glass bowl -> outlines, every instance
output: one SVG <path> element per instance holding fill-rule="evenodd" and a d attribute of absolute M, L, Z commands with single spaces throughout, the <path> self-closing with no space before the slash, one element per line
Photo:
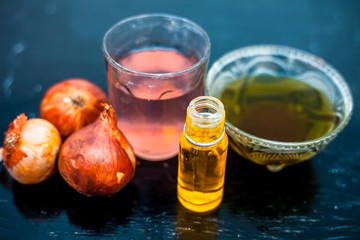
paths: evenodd
<path fill-rule="evenodd" d="M 279 171 L 287 166 L 299 163 L 314 156 L 331 142 L 348 123 L 351 117 L 353 106 L 353 101 L 348 85 L 339 73 L 322 59 L 311 54 L 300 50 L 285 46 L 271 45 L 258 45 L 238 49 L 227 53 L 214 63 L 210 69 L 205 84 L 205 94 L 222 99 L 222 94 L 225 89 L 240 79 L 248 79 L 252 77 L 266 76 L 267 84 L 273 84 L 270 79 L 285 78 L 291 78 L 309 86 L 318 91 L 328 99 L 329 105 L 334 114 L 336 121 L 326 133 L 313 139 L 309 139 L 298 141 L 287 141 L 268 139 L 251 134 L 237 127 L 226 118 L 226 131 L 229 137 L 229 144 L 238 154 L 247 159 L 260 165 L 265 165 L 267 169 L 274 172 Z M 236 88 L 241 88 L 237 97 L 245 92 L 247 80 L 242 83 L 236 85 Z M 260 118 L 268 119 L 265 113 L 262 117 L 260 112 Z M 224 103 L 226 112 L 228 112 L 228 106 Z M 304 92 L 300 94 L 307 95 L 308 93 Z M 246 105 L 239 106 L 244 109 Z"/>

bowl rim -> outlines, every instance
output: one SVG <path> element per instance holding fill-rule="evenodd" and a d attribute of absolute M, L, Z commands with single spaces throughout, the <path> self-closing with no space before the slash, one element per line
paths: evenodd
<path fill-rule="evenodd" d="M 331 140 L 342 131 L 351 119 L 353 108 L 353 98 L 349 87 L 342 75 L 333 67 L 320 57 L 302 50 L 291 47 L 280 45 L 260 44 L 262 45 L 253 45 L 236 49 L 225 54 L 215 61 L 208 72 L 205 84 L 205 94 L 210 95 L 208 88 L 209 88 L 214 80 L 216 75 L 227 65 L 232 62 L 244 57 L 259 56 L 263 55 L 266 56 L 272 55 L 288 57 L 294 60 L 299 60 L 308 64 L 328 75 L 338 88 L 344 99 L 344 115 L 337 126 L 329 133 L 321 137 L 312 140 L 297 142 L 285 142 L 265 139 L 248 133 L 236 127 L 226 120 L 225 123 L 228 133 L 230 128 L 230 130 L 238 135 L 242 135 L 245 141 L 267 148 L 294 149 L 307 149 L 310 147 L 316 147 Z"/>

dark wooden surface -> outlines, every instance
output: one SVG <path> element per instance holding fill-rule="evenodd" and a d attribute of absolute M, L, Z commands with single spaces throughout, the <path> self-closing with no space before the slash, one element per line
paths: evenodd
<path fill-rule="evenodd" d="M 104 1 L 56 0 L 1 0 L 0 8 L 0 132 L 5 132 L 10 122 L 22 111 L 31 117 L 38 117 L 40 100 L 48 87 L 64 78 L 79 77 L 86 78 L 97 84 L 106 91 L 106 78 L 101 46 L 102 37 L 110 26 L 128 16 L 150 12 L 164 12 L 186 17 L 198 23 L 208 32 L 212 43 L 211 64 L 222 55 L 231 50 L 248 45 L 266 43 L 287 45 L 313 53 L 323 58 L 337 69 L 345 78 L 351 87 L 354 98 L 354 113 L 350 124 L 324 151 L 309 161 L 285 169 L 279 173 L 272 173 L 243 159 L 230 150 L 227 165 L 224 199 L 220 209 L 209 215 L 195 215 L 186 211 L 177 203 L 176 192 L 177 158 L 155 163 L 140 160 L 133 181 L 119 193 L 110 198 L 90 198 L 79 195 L 66 184 L 58 174 L 42 184 L 34 186 L 24 186 L 12 181 L 4 167 L 0 166 L 0 239 L 98 239 L 111 237 L 117 239 L 329 239 L 360 239 L 360 113 L 359 109 L 360 73 L 360 1 L 317 0 L 291 1 L 284 0 L 226 1 L 202 1 L 198 0 L 172 1 L 108 0 Z M 1 133 L 0 142 L 5 137 Z"/>

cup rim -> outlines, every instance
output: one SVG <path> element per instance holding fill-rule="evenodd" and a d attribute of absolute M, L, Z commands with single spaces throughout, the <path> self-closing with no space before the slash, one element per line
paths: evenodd
<path fill-rule="evenodd" d="M 133 74 L 145 76 L 155 78 L 168 78 L 172 76 L 186 73 L 191 71 L 197 68 L 203 64 L 209 58 L 211 47 L 211 43 L 208 35 L 204 29 L 194 22 L 186 18 L 175 15 L 162 13 L 146 13 L 148 14 L 133 15 L 135 16 L 128 17 L 118 22 L 108 29 L 103 38 L 102 43 L 102 50 L 107 62 L 108 62 L 114 67 L 119 70 L 125 71 Z M 166 18 L 184 22 L 188 24 L 192 25 L 201 32 L 205 39 L 206 45 L 205 53 L 196 63 L 189 67 L 180 71 L 165 73 L 149 73 L 136 71 L 125 67 L 120 64 L 113 59 L 110 55 L 106 46 L 107 38 L 117 27 L 121 25 L 137 19 L 146 18 L 155 18 L 153 17 L 160 18 Z"/>
<path fill-rule="evenodd" d="M 337 126 L 329 133 L 321 137 L 307 141 L 295 142 L 287 142 L 265 139 L 246 132 L 236 127 L 226 120 L 225 123 L 227 129 L 243 136 L 246 140 L 253 144 L 259 145 L 267 148 L 296 149 L 305 149 L 311 147 L 315 147 L 324 142 L 332 140 L 339 132 L 343 130 L 350 120 L 352 115 L 353 107 L 353 101 L 350 89 L 344 78 L 342 76 L 337 70 L 320 57 L 302 50 L 282 45 L 272 45 L 263 44 L 259 45 L 253 45 L 232 50 L 221 57 L 212 65 L 207 75 L 205 86 L 205 92 L 209 95 L 208 86 L 214 79 L 217 73 L 222 70 L 223 67 L 232 62 L 244 57 L 248 57 L 260 55 L 274 55 L 287 57 L 295 60 L 299 60 L 308 64 L 322 71 L 331 78 L 331 80 L 335 82 L 345 100 L 344 99 L 345 104 L 344 115 Z"/>

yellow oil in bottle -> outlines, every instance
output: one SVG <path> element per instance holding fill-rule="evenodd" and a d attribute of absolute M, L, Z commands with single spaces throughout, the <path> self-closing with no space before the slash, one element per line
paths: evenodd
<path fill-rule="evenodd" d="M 218 207 L 222 200 L 228 143 L 228 139 L 224 130 L 225 118 L 225 112 L 222 103 L 216 98 L 203 96 L 194 99 L 190 104 L 187 111 L 186 124 L 180 138 L 177 193 L 179 202 L 186 208 L 194 212 L 208 212 Z"/>

